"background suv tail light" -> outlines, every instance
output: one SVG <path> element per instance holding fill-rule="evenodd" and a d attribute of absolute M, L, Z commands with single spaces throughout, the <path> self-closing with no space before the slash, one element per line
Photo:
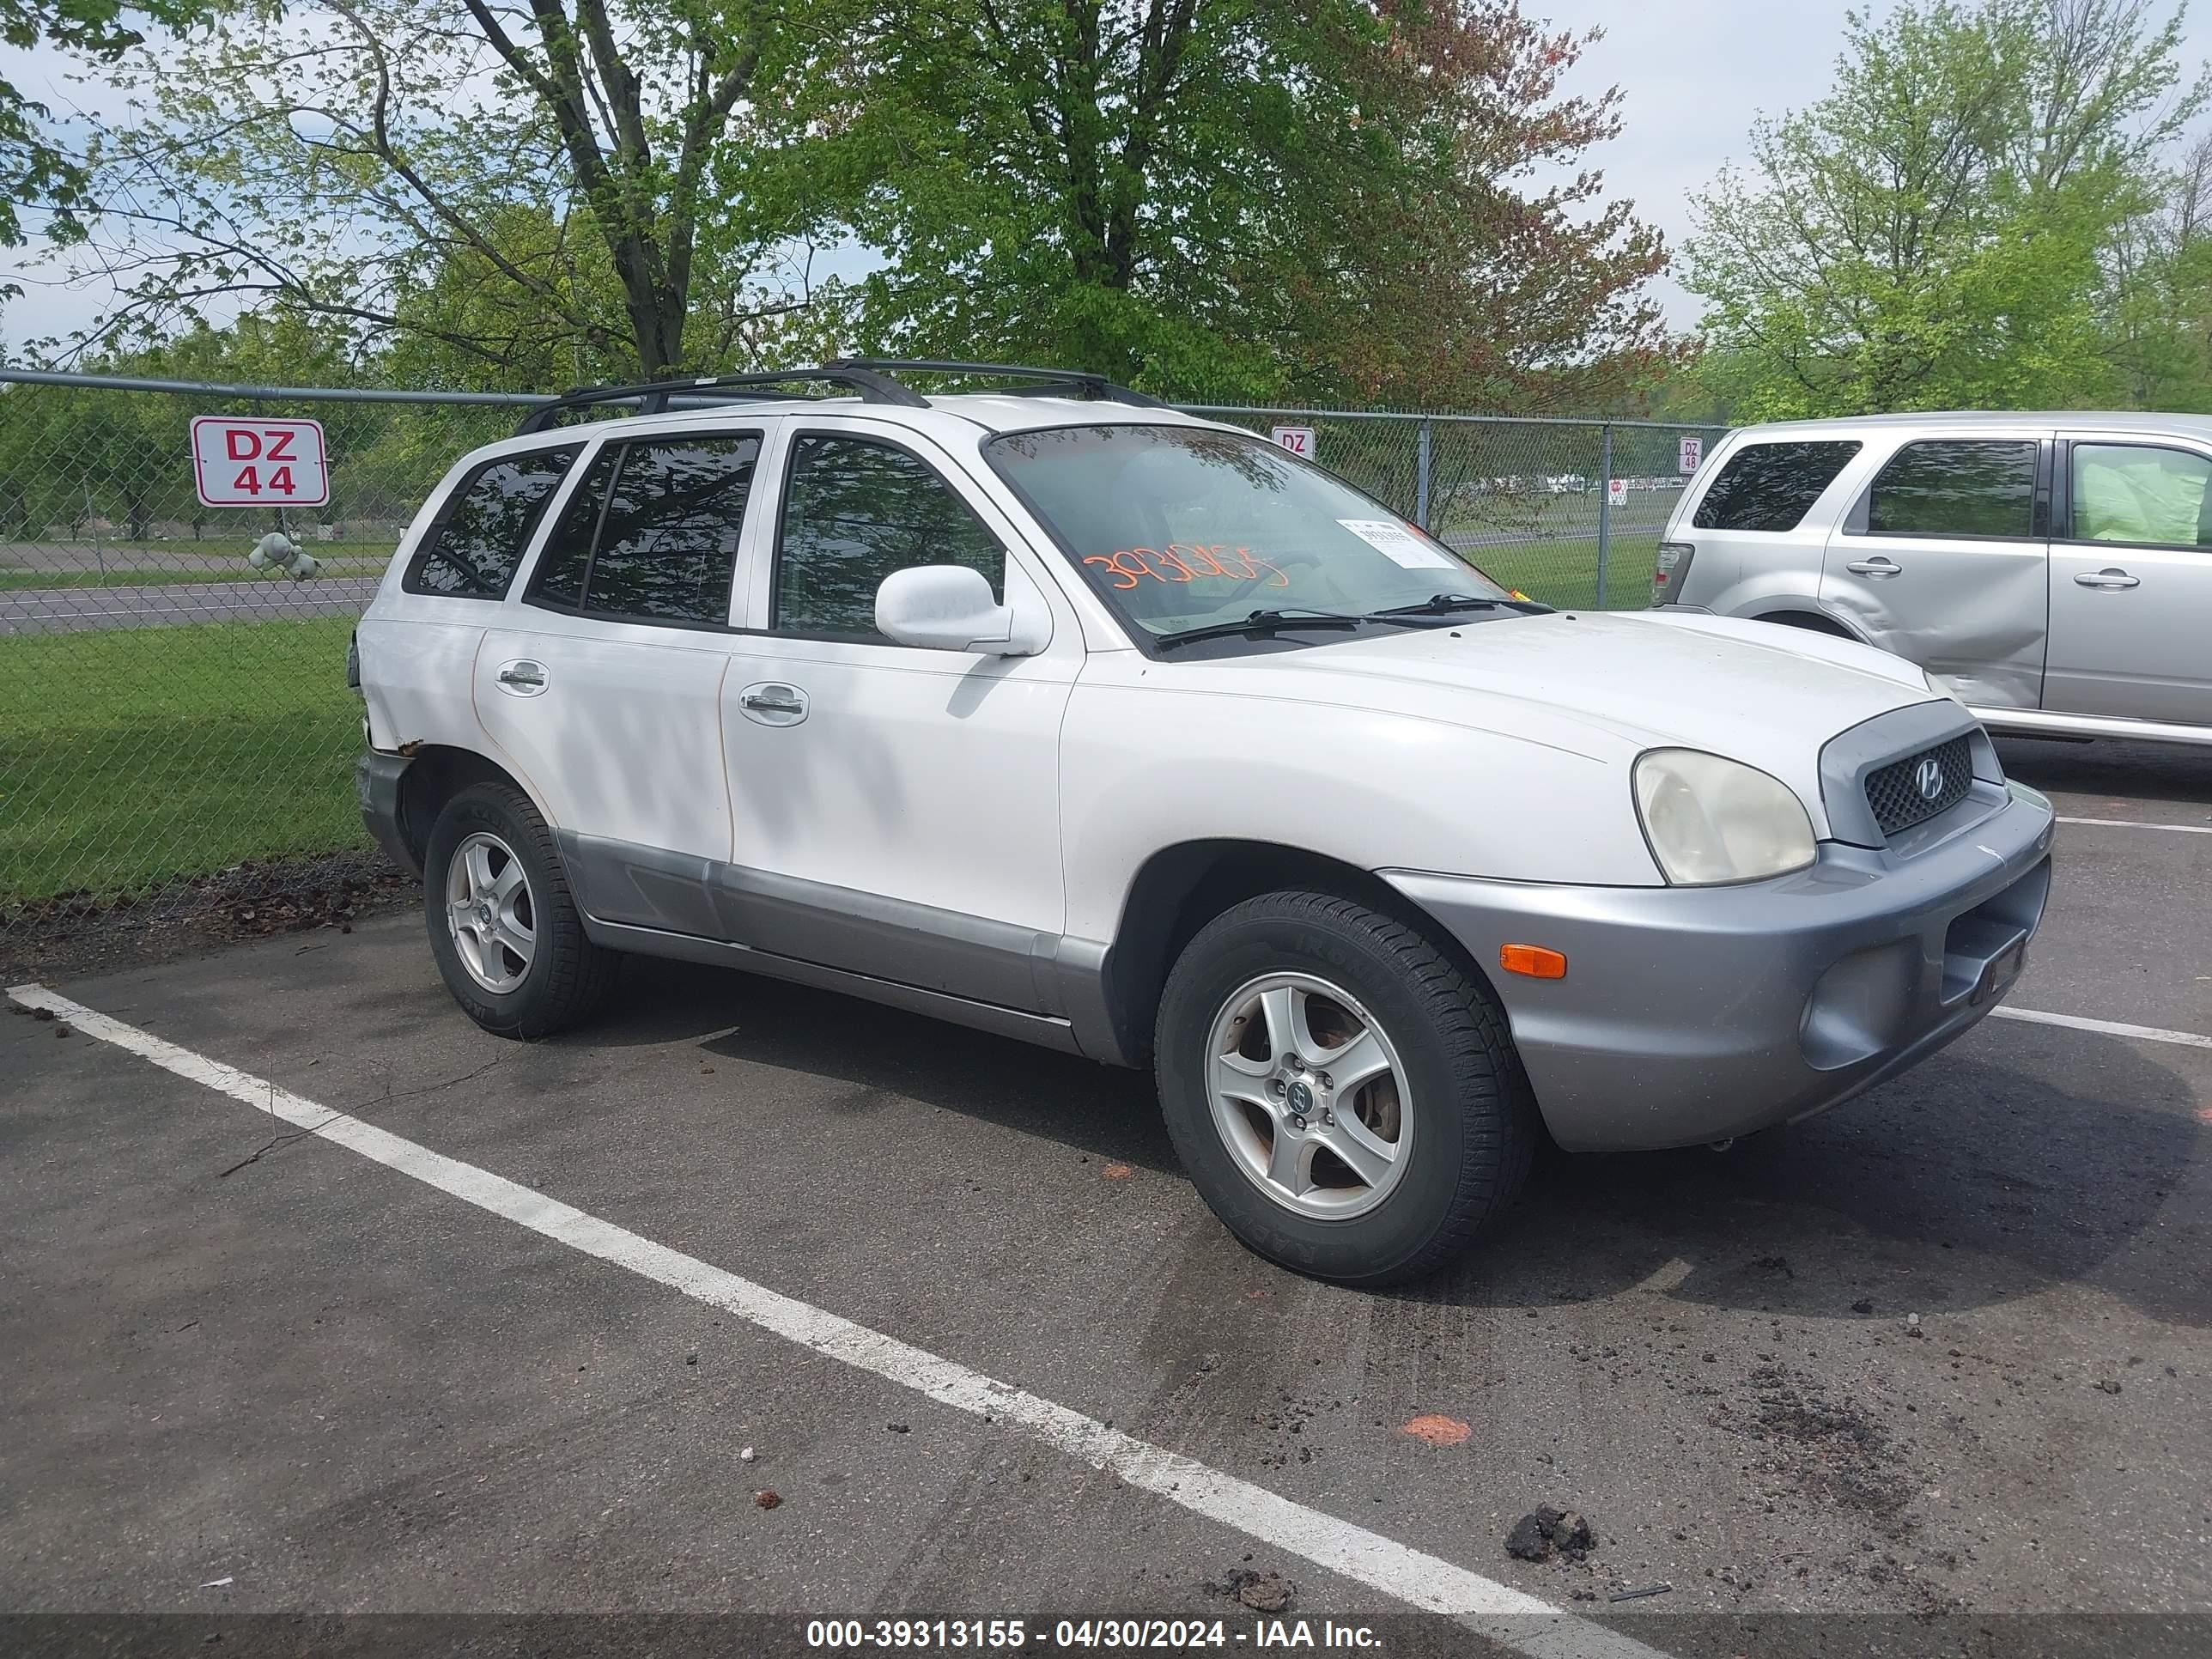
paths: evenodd
<path fill-rule="evenodd" d="M 1675 602 L 1679 597 L 1692 563 L 1695 550 L 1693 544 L 1662 541 L 1658 546 L 1650 603 L 1654 607 Z"/>

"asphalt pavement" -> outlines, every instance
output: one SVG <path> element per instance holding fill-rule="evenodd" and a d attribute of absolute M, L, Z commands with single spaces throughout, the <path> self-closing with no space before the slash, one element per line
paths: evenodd
<path fill-rule="evenodd" d="M 1290 1615 L 1372 1626 L 1389 1651 L 1598 1651 L 1620 1632 L 1669 1654 L 1955 1650 L 2200 1653 L 2212 1642 L 2212 757 L 2132 746 L 2004 744 L 2008 767 L 2058 800 L 2064 826 L 2052 910 L 2009 1006 L 2091 1024 L 1992 1018 L 1915 1071 L 1814 1121 L 1717 1152 L 1546 1159 L 1516 1213 L 1456 1271 L 1401 1292 L 1363 1295 L 1287 1275 L 1238 1249 L 1178 1172 L 1145 1079 L 823 994 L 693 966 L 634 963 L 615 1006 L 590 1032 L 530 1046 L 487 1037 L 452 1006 L 411 916 L 269 940 L 192 961 L 58 983 L 58 994 L 195 1057 L 182 1076 L 66 1019 L 0 1018 L 0 1348 L 14 1358 L 0 1468 L 0 1609 L 51 1613 L 728 1614 L 763 1619 L 754 1646 L 803 1645 L 803 1620 L 1152 1614 L 1227 1620 L 1232 1647 L 1264 1621 L 1237 1590 L 1287 1589 Z M 1586 1559 L 1516 1560 L 1504 1540 L 1540 1504 L 1580 1510 L 1596 1536 Z M 1578 1623 L 1445 1618 L 1472 1583 L 1543 1601 Z M 1088 1457 L 1115 1434 L 1151 1451 Z"/>

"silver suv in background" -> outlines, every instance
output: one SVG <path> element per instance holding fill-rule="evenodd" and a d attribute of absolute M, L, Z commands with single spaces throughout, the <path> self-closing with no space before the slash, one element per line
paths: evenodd
<path fill-rule="evenodd" d="M 2061 738 L 2110 736 L 2212 744 L 2212 418 L 2185 416 L 1964 413 L 1862 417 L 1742 428 L 1717 444 L 1672 516 L 1660 548 L 1652 604 L 1777 623 L 1870 642 L 1919 665 L 1993 730 Z"/>

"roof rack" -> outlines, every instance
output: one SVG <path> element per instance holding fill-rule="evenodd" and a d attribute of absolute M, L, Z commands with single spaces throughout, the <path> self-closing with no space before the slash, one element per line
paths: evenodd
<path fill-rule="evenodd" d="M 518 436 L 550 430 L 568 413 L 610 403 L 635 402 L 640 414 L 659 413 L 672 407 L 676 400 L 712 402 L 773 398 L 787 395 L 774 389 L 802 381 L 822 381 L 854 391 L 864 402 L 927 408 L 927 398 L 864 365 L 834 362 L 814 368 L 572 389 L 532 409 L 515 429 Z"/>
<path fill-rule="evenodd" d="M 917 373 L 986 377 L 1035 383 L 998 389 L 1022 396 L 1065 394 L 1148 408 L 1168 408 L 1168 404 L 1087 371 L 958 361 L 868 358 L 832 360 L 820 367 L 572 389 L 532 409 L 515 430 L 518 437 L 551 429 L 568 413 L 611 403 L 635 403 L 640 414 L 656 414 L 682 404 L 777 398 L 794 382 L 817 381 L 855 392 L 863 402 L 927 408 L 927 399 L 896 378 L 897 374 Z"/>
<path fill-rule="evenodd" d="M 888 376 L 912 373 L 985 376 L 1041 382 L 1035 386 L 1000 388 L 1018 395 L 1042 396 L 1071 391 L 1085 398 L 1151 408 L 1167 408 L 1168 404 L 1091 372 L 1073 369 L 959 361 L 879 358 L 837 359 L 832 367 L 854 368 Z"/>

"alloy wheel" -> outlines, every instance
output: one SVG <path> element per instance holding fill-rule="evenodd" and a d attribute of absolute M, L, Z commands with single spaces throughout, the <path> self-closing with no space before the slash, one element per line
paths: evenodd
<path fill-rule="evenodd" d="M 448 863 L 446 884 L 447 914 L 456 948 L 465 971 L 485 990 L 501 994 L 515 990 L 529 970 L 536 950 L 535 906 L 525 871 L 510 847 L 495 835 L 478 830 L 459 842 Z"/>
<path fill-rule="evenodd" d="M 1370 1210 L 1389 1195 L 1408 1166 L 1414 1123 L 1405 1067 L 1381 1024 L 1347 992 L 1316 975 L 1277 972 L 1249 981 L 1226 998 L 1212 1024 L 1206 1052 L 1206 1088 L 1213 1123 L 1241 1171 L 1275 1203 L 1309 1219 L 1346 1219 Z"/>

